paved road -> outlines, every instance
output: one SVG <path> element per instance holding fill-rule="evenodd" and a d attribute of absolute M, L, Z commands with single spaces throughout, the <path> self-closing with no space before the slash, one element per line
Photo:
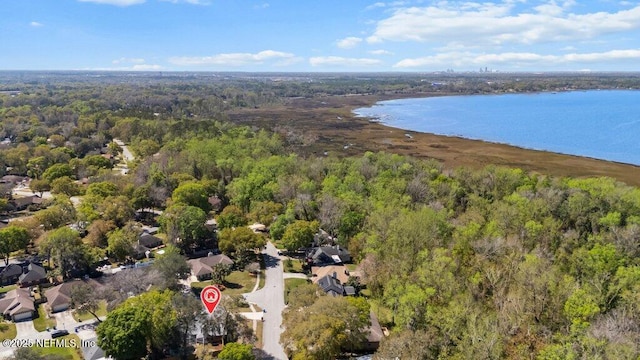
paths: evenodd
<path fill-rule="evenodd" d="M 114 139 L 114 141 L 117 145 L 121 147 L 122 151 L 123 158 L 125 162 L 132 161 L 135 159 L 135 158 L 123 141 L 122 141 L 118 139 Z"/>
<path fill-rule="evenodd" d="M 287 358 L 279 341 L 282 330 L 281 326 L 282 322 L 282 312 L 285 306 L 284 299 L 284 289 L 283 270 L 282 263 L 273 244 L 269 243 L 263 252 L 266 268 L 266 274 L 265 286 L 260 290 L 250 293 L 244 295 L 248 302 L 254 303 L 261 308 L 267 310 L 264 314 L 263 333 L 263 351 L 273 359 L 286 360 Z"/>
<path fill-rule="evenodd" d="M 121 163 L 117 164 L 116 167 L 120 169 L 121 174 L 125 175 L 126 173 L 127 175 L 129 168 L 128 170 L 127 162 L 133 161 L 135 158 L 134 156 L 124 142 L 118 139 L 113 139 L 113 140 L 122 150 L 122 155 L 123 159 Z"/>

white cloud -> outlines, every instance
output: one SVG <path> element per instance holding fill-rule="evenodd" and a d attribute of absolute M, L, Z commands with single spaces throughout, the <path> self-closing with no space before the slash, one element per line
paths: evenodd
<path fill-rule="evenodd" d="M 333 56 L 329 56 L 325 57 L 310 57 L 309 62 L 313 67 L 320 66 L 346 66 L 350 67 L 357 66 L 368 66 L 379 65 L 383 62 L 377 59 L 363 58 L 348 58 Z"/>
<path fill-rule="evenodd" d="M 163 69 L 164 68 L 160 65 L 154 64 L 137 64 L 130 67 L 131 70 L 136 71 L 154 71 Z"/>
<path fill-rule="evenodd" d="M 268 3 L 261 3 L 263 4 L 256 5 L 252 8 L 257 9 L 265 9 L 269 7 L 271 5 Z"/>
<path fill-rule="evenodd" d="M 385 41 L 404 41 L 427 42 L 442 44 L 453 43 L 468 45 L 500 45 L 508 43 L 516 43 L 529 44 L 554 41 L 581 40 L 592 39 L 600 35 L 616 33 L 640 28 L 640 6 L 616 12 L 596 12 L 580 14 L 566 12 L 575 2 L 567 1 L 559 3 L 551 1 L 531 9 L 515 13 L 515 7 L 512 0 L 506 0 L 501 3 L 442 2 L 435 6 L 401 8 L 397 9 L 387 18 L 377 22 L 375 31 L 366 40 L 371 43 L 377 43 Z"/>
<path fill-rule="evenodd" d="M 124 7 L 143 3 L 147 0 L 79 0 L 77 1 L 84 2 L 91 2 L 93 3 L 104 4 L 120 6 Z"/>
<path fill-rule="evenodd" d="M 140 58 L 129 58 L 121 57 L 121 58 L 113 60 L 112 63 L 113 64 L 142 64 L 146 61 L 144 59 Z"/>
<path fill-rule="evenodd" d="M 373 50 L 369 51 L 370 54 L 375 55 L 393 55 L 393 53 L 389 51 L 383 49 L 379 49 L 377 50 Z"/>
<path fill-rule="evenodd" d="M 350 49 L 356 46 L 361 42 L 362 42 L 362 38 L 356 37 L 348 37 L 337 41 L 336 45 L 340 48 L 346 49 Z"/>
<path fill-rule="evenodd" d="M 501 66 L 512 68 L 522 67 L 541 68 L 565 65 L 571 65 L 601 63 L 605 64 L 614 61 L 640 61 L 640 49 L 630 49 L 626 50 L 613 50 L 605 52 L 591 53 L 574 53 L 559 55 L 546 55 L 528 52 L 511 52 L 488 54 L 480 54 L 468 52 L 459 52 L 443 53 L 420 58 L 406 59 L 402 60 L 394 65 L 394 68 L 433 68 L 452 67 L 473 69 L 478 66 L 492 66 L 496 67 Z"/>
<path fill-rule="evenodd" d="M 365 8 L 366 10 L 370 10 L 378 8 L 382 8 L 386 7 L 386 4 L 383 2 L 377 2 L 375 3 L 370 5 Z"/>
<path fill-rule="evenodd" d="M 32 27 L 43 27 L 44 25 L 44 24 L 34 21 L 33 21 L 28 24 Z"/>
<path fill-rule="evenodd" d="M 173 57 L 169 59 L 169 62 L 175 65 L 184 66 L 205 66 L 210 65 L 233 66 L 239 66 L 255 64 L 262 64 L 266 61 L 275 61 L 280 63 L 287 60 L 293 60 L 296 58 L 294 54 L 270 50 L 266 50 L 256 53 L 233 53 L 219 54 L 211 56 L 197 57 Z"/>
<path fill-rule="evenodd" d="M 154 64 L 136 64 L 132 66 L 109 67 L 93 68 L 85 68 L 79 70 L 100 71 L 158 71 L 164 69 L 164 67 L 160 65 Z"/>

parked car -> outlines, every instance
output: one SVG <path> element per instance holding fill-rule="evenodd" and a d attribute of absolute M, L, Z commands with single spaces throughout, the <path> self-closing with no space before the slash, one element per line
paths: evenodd
<path fill-rule="evenodd" d="M 51 336 L 52 338 L 56 338 L 68 335 L 70 333 L 66 330 L 57 330 L 53 332 L 52 331 Z"/>

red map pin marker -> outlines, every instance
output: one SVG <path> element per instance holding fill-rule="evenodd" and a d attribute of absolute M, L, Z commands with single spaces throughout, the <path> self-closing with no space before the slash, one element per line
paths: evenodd
<path fill-rule="evenodd" d="M 219 289 L 213 285 L 209 285 L 204 288 L 201 292 L 201 300 L 209 314 L 212 314 L 216 308 L 221 298 L 221 293 Z"/>

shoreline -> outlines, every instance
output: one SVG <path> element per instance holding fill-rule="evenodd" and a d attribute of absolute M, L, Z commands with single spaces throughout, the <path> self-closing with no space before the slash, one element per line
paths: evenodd
<path fill-rule="evenodd" d="M 450 134 L 426 131 L 419 129 L 412 129 L 405 127 L 395 125 L 388 121 L 401 120 L 391 115 L 388 111 L 373 111 L 379 114 L 369 116 L 356 111 L 362 109 L 366 110 L 378 107 L 386 107 L 388 102 L 398 100 L 417 100 L 431 98 L 431 96 L 425 97 L 415 97 L 386 100 L 377 101 L 369 106 L 355 108 L 351 110 L 355 118 L 360 118 L 365 119 L 372 123 L 377 123 L 392 128 L 409 132 L 414 132 L 459 139 L 480 141 L 489 144 L 505 145 L 524 150 L 536 151 L 596 160 L 637 167 L 640 167 L 640 163 L 627 162 L 625 159 L 613 159 L 594 155 L 580 154 L 576 152 L 564 152 L 560 150 L 548 149 L 541 147 L 531 147 L 524 145 L 496 140 L 490 140 L 477 137 L 470 137 L 460 134 Z M 511 93 L 507 92 L 494 94 L 450 95 L 445 95 L 446 97 L 473 96 L 535 95 L 540 94 L 556 94 L 562 92 L 566 93 L 575 92 L 601 92 L 600 88 L 590 90 L 572 90 L 550 91 L 541 91 L 521 93 Z M 638 90 L 620 89 L 607 89 L 601 91 L 614 92 L 638 92 Z"/>
<path fill-rule="evenodd" d="M 640 186 L 640 166 L 580 156 L 563 154 L 548 151 L 528 149 L 511 145 L 463 138 L 439 135 L 395 128 L 367 118 L 355 116 L 354 109 L 373 106 L 380 101 L 408 98 L 420 98 L 440 96 L 473 95 L 473 94 L 439 93 L 429 93 L 393 94 L 375 95 L 327 96 L 311 98 L 289 99 L 286 104 L 256 109 L 243 109 L 232 111 L 228 114 L 229 120 L 240 125 L 258 126 L 274 130 L 279 133 L 292 132 L 309 139 L 308 143 L 293 146 L 297 153 L 320 156 L 326 152 L 339 156 L 356 156 L 368 151 L 384 151 L 426 159 L 434 159 L 442 163 L 445 168 L 453 169 L 461 166 L 478 169 L 491 165 L 515 167 L 528 171 L 547 175 L 579 177 L 600 176 L 612 177 L 629 185 Z"/>

